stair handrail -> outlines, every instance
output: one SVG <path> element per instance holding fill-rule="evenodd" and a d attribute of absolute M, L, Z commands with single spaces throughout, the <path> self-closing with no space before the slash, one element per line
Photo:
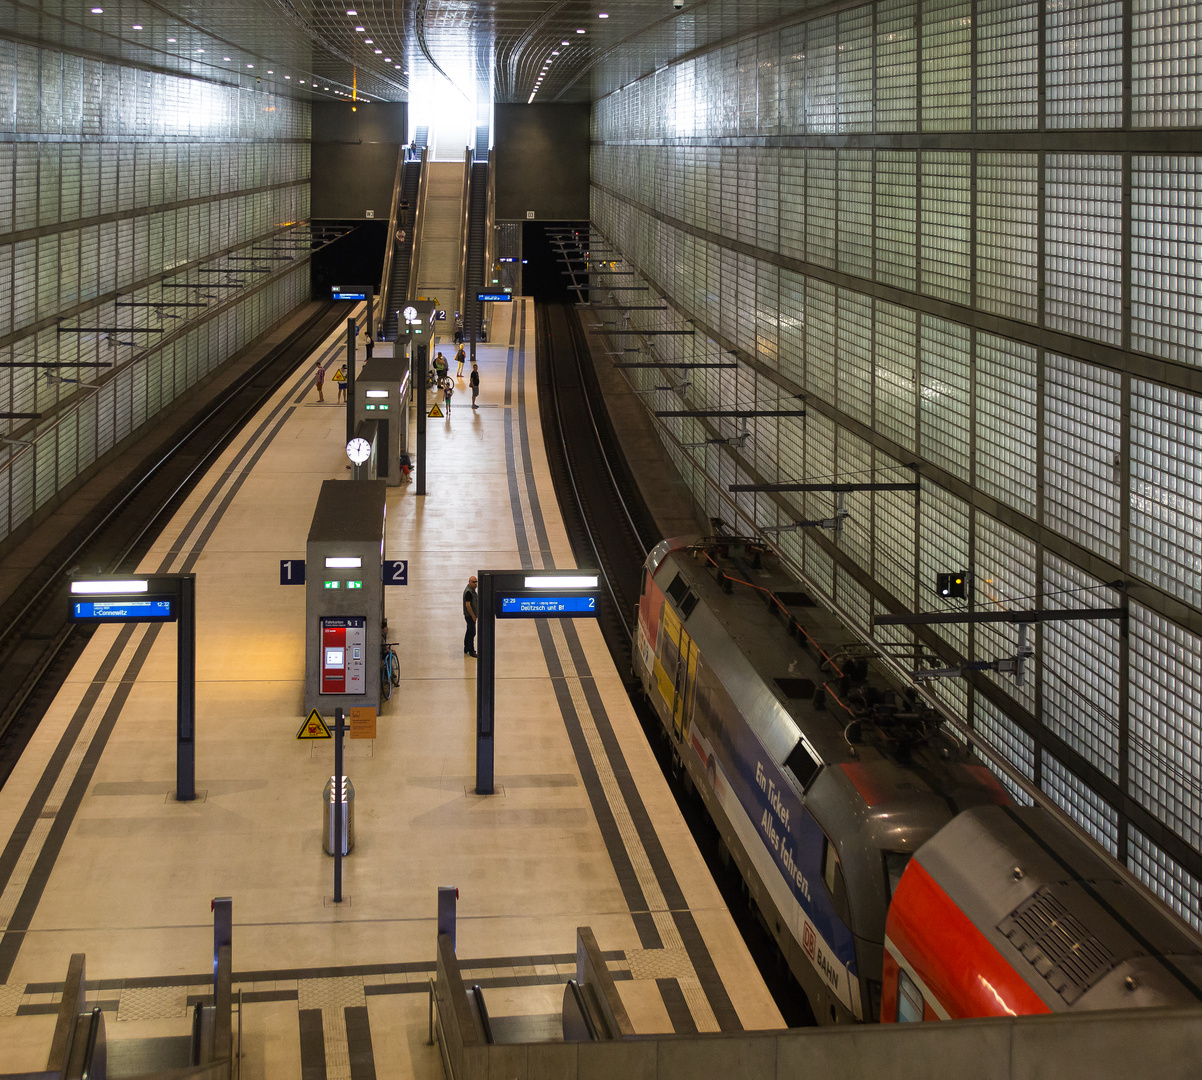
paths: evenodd
<path fill-rule="evenodd" d="M 418 288 L 418 268 L 420 264 L 420 251 L 428 187 L 429 171 L 427 166 L 429 146 L 422 146 L 420 153 L 420 176 L 412 229 L 413 240 L 411 249 L 407 296 L 405 300 L 410 303 L 416 300 Z"/>
<path fill-rule="evenodd" d="M 459 267 L 457 280 L 459 284 L 459 295 L 456 309 L 466 326 L 467 299 L 466 278 L 467 253 L 469 240 L 470 186 L 473 151 L 470 145 L 465 148 L 464 161 L 464 179 L 462 191 L 461 220 L 460 238 L 461 238 Z"/>
<path fill-rule="evenodd" d="M 372 328 L 372 334 L 376 341 L 380 339 L 387 316 L 391 275 L 396 243 L 396 234 L 398 230 L 399 206 L 404 163 L 406 159 L 407 146 L 403 145 L 398 148 L 398 155 L 390 206 L 389 224 L 380 287 L 376 290 L 379 301 L 375 306 L 376 326 Z"/>

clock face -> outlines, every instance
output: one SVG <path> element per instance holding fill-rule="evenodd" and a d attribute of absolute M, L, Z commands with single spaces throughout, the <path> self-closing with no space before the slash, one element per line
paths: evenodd
<path fill-rule="evenodd" d="M 406 322 L 411 323 L 416 321 L 418 317 L 418 313 L 416 308 L 411 305 L 404 308 L 402 313 Z"/>
<path fill-rule="evenodd" d="M 346 448 L 347 455 L 352 462 L 357 465 L 364 463 L 370 457 L 371 451 L 371 444 L 365 439 L 357 437 L 348 442 Z"/>

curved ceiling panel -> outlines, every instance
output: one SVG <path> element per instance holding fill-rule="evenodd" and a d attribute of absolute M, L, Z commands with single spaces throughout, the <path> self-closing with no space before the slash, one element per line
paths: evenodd
<path fill-rule="evenodd" d="M 588 101 L 701 47 L 818 5 L 795 0 L 687 0 L 678 12 L 670 0 L 345 0 L 207 0 L 187 4 L 173 0 L 131 0 L 64 3 L 60 0 L 0 0 L 0 35 L 226 83 L 252 84 L 283 93 L 327 99 L 356 93 L 374 100 L 407 100 L 411 81 L 432 69 L 443 74 L 472 100 L 563 102 Z"/>

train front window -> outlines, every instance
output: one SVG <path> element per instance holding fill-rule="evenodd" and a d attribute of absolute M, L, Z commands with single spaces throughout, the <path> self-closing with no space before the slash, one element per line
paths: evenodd
<path fill-rule="evenodd" d="M 891 900 L 911 857 L 911 853 L 903 852 L 884 851 L 883 856 L 886 878 L 888 899 Z"/>

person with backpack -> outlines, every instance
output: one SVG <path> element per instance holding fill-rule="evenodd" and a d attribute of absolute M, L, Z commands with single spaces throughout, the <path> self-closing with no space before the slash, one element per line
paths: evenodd
<path fill-rule="evenodd" d="M 457 378 L 463 378 L 464 367 L 466 356 L 465 349 L 461 343 L 454 358 L 458 365 Z"/>

